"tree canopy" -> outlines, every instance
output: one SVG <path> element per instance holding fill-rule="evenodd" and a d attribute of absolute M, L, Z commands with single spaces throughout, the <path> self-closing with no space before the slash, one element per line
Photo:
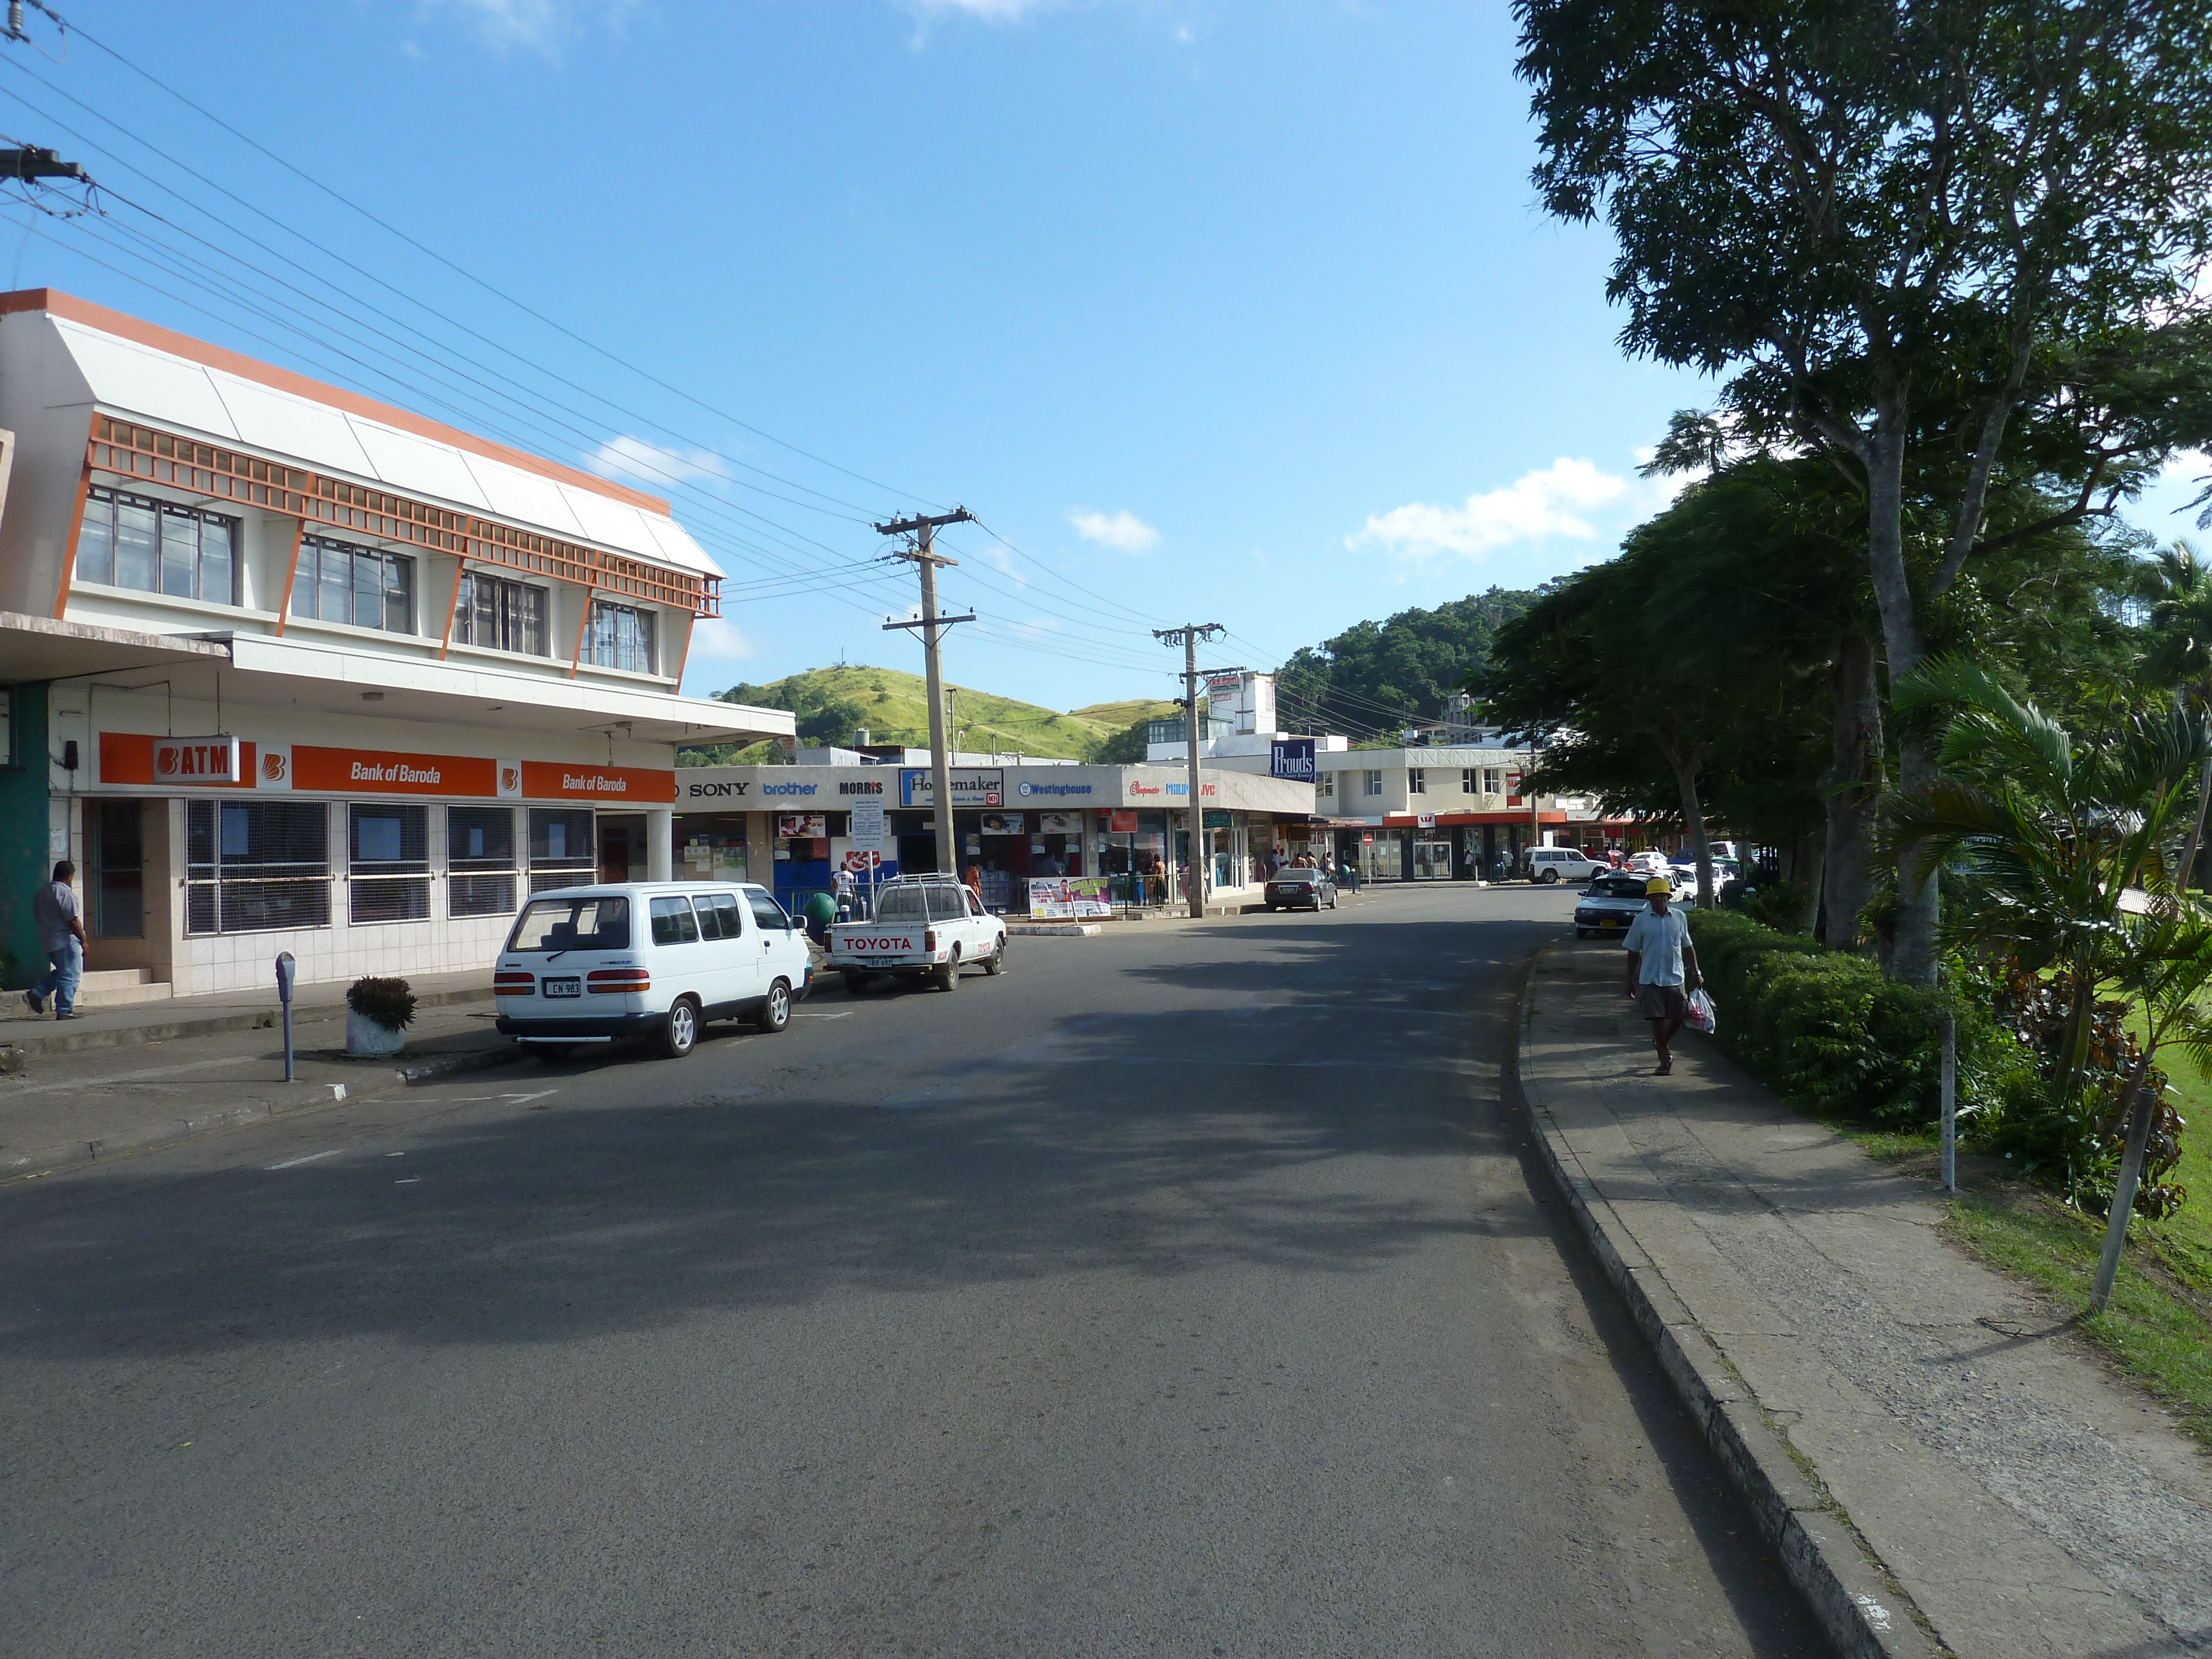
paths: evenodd
<path fill-rule="evenodd" d="M 1364 621 L 1317 646 L 1300 648 L 1279 670 L 1277 689 L 1282 719 L 1286 727 L 1397 742 L 1402 728 L 1444 715 L 1448 697 L 1487 663 L 1498 627 L 1528 607 L 1536 593 L 1495 587 L 1429 610 L 1409 608 L 1381 622 Z"/>

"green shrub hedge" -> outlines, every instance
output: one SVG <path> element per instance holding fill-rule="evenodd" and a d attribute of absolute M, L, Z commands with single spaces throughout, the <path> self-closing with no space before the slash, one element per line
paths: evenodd
<path fill-rule="evenodd" d="M 1822 1113 L 1897 1128 L 1933 1123 L 1940 1114 L 1940 1049 L 1943 999 L 1936 991 L 1889 981 L 1872 958 L 1824 948 L 1804 936 L 1784 933 L 1737 913 L 1696 911 L 1691 915 L 1692 935 L 1708 989 L 1717 1006 L 1722 1041 L 1751 1071 L 1794 1100 Z M 1963 1098 L 1978 1078 L 1996 1033 L 1984 1013 L 1962 1008 L 1957 1032 Z"/>

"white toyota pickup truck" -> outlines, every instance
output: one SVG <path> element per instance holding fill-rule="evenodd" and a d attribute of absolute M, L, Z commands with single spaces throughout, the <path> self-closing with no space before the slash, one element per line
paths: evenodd
<path fill-rule="evenodd" d="M 848 991 L 858 993 L 877 975 L 933 979 L 942 991 L 955 990 L 963 968 L 979 964 L 989 975 L 1003 971 L 1006 936 L 1004 921 L 985 910 L 972 891 L 946 874 L 897 878 L 879 890 L 871 920 L 834 924 L 830 929 L 829 968 L 842 975 Z"/>

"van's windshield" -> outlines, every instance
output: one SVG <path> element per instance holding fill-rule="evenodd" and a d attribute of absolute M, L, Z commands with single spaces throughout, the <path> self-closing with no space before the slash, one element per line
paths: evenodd
<path fill-rule="evenodd" d="M 572 897 L 549 896 L 531 901 L 519 918 L 507 947 L 510 952 L 555 952 L 571 950 L 627 950 L 631 943 L 629 901 L 617 895 Z"/>

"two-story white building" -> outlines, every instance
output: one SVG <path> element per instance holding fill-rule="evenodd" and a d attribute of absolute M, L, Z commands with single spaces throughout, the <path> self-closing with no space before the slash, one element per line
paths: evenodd
<path fill-rule="evenodd" d="M 719 570 L 659 498 L 49 289 L 0 295 L 0 965 L 11 988 L 44 972 L 27 902 L 55 860 L 74 860 L 85 907 L 92 1003 L 266 986 L 276 952 L 292 951 L 304 981 L 484 967 L 523 896 L 580 880 L 671 873 L 676 744 L 789 735 L 790 714 L 683 697 L 678 690 L 696 625 L 719 614 Z"/>

